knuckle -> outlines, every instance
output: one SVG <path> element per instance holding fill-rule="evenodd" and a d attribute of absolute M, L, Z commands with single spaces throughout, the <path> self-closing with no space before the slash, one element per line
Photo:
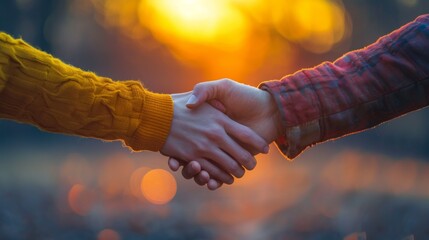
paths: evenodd
<path fill-rule="evenodd" d="M 222 84 L 226 85 L 224 86 L 228 86 L 234 81 L 228 78 L 224 78 L 220 80 Z"/>
<path fill-rule="evenodd" d="M 240 139 L 244 139 L 248 140 L 253 138 L 254 137 L 251 131 L 251 130 L 244 126 L 242 126 L 238 132 L 237 130 L 237 134 Z"/>
<path fill-rule="evenodd" d="M 194 89 L 192 90 L 197 91 L 204 87 L 203 83 L 197 83 L 194 87 Z"/>

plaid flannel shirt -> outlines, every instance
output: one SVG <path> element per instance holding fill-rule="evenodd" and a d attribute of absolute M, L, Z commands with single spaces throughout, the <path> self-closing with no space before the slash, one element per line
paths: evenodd
<path fill-rule="evenodd" d="M 280 150 L 290 159 L 294 158 L 306 148 L 312 145 L 349 134 L 355 133 L 375 126 L 381 123 L 414 110 L 427 106 L 429 102 L 429 14 L 420 16 L 416 20 L 381 38 L 375 43 L 362 49 L 350 52 L 333 62 L 326 62 L 310 69 L 305 69 L 284 77 L 278 81 L 269 81 L 261 83 L 260 88 L 270 92 L 275 99 L 281 112 L 283 126 L 286 131 L 276 142 Z"/>

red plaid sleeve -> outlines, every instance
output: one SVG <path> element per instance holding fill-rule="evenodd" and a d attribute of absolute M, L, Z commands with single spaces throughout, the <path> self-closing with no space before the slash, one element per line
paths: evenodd
<path fill-rule="evenodd" d="M 355 133 L 375 126 L 381 123 L 414 110 L 427 106 L 429 102 L 429 15 L 424 15 L 419 17 L 414 21 L 381 38 L 375 43 L 365 48 L 350 52 L 333 62 L 327 62 L 310 69 L 305 69 L 284 77 L 278 81 L 269 81 L 261 83 L 260 88 L 269 92 L 274 96 L 282 115 L 284 133 L 276 142 L 279 148 L 287 158 L 292 159 L 298 155 L 306 148 L 312 145 L 349 134 Z"/>

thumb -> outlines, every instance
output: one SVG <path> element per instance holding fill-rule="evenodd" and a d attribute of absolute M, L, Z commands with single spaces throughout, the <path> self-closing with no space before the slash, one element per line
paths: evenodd
<path fill-rule="evenodd" d="M 215 99 L 221 99 L 221 95 L 222 95 L 225 89 L 225 84 L 223 84 L 224 80 L 216 80 L 218 81 L 213 81 L 200 83 L 196 84 L 192 92 L 192 94 L 185 105 L 189 108 L 195 108 L 199 106 L 203 103 L 210 100 Z"/>

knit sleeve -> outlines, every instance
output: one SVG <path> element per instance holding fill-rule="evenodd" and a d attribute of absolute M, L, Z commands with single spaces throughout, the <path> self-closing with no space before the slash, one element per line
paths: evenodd
<path fill-rule="evenodd" d="M 104 140 L 121 140 L 128 146 L 134 150 L 145 150 L 158 151 L 164 144 L 170 129 L 173 112 L 173 103 L 170 95 L 152 93 L 145 89 L 139 81 L 115 81 L 77 68 L 64 63 L 48 54 L 32 47 L 21 39 L 15 39 L 8 35 L 0 32 L 0 118 L 4 118 L 35 125 L 47 131 L 96 138 Z"/>

